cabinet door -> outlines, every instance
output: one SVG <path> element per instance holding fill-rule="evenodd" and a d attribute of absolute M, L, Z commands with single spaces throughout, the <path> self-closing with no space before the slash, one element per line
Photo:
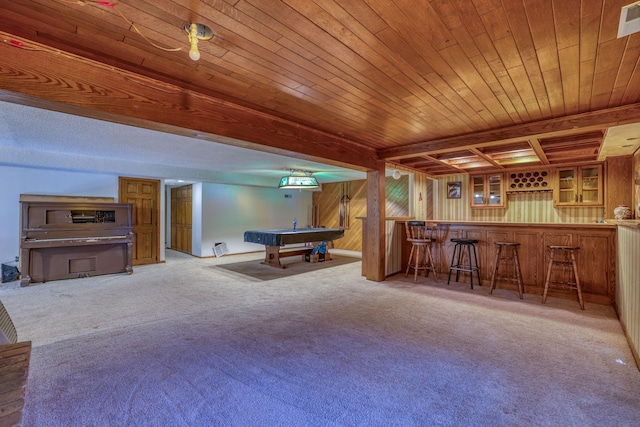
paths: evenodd
<path fill-rule="evenodd" d="M 470 177 L 471 191 L 471 207 L 479 208 L 480 207 L 503 207 L 504 205 L 505 194 L 504 183 L 504 174 L 498 174 L 476 175 Z"/>
<path fill-rule="evenodd" d="M 590 167 L 584 167 L 580 169 L 580 175 L 581 193 L 579 197 L 579 202 L 582 204 L 590 204 L 595 205 L 602 204 L 603 197 L 602 196 L 602 187 L 601 183 L 602 179 L 601 166 L 597 165 Z"/>
<path fill-rule="evenodd" d="M 472 196 L 471 205 L 474 206 L 484 206 L 486 198 L 485 187 L 485 176 L 472 176 L 471 179 Z"/>
<path fill-rule="evenodd" d="M 576 174 L 577 170 L 574 168 L 566 169 L 558 170 L 557 177 L 557 186 L 556 205 L 570 205 L 578 203 L 578 198 Z"/>
<path fill-rule="evenodd" d="M 504 201 L 503 196 L 503 178 L 502 174 L 498 174 L 494 175 L 490 175 L 487 177 L 488 195 L 489 193 L 488 205 L 496 207 L 503 206 Z"/>
<path fill-rule="evenodd" d="M 557 169 L 557 180 L 554 195 L 555 206 L 595 206 L 603 204 L 603 178 L 601 165 L 589 165 L 587 166 L 563 169 Z"/>

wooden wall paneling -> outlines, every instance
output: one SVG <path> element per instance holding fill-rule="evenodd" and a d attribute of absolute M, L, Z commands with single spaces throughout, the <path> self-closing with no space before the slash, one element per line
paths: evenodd
<path fill-rule="evenodd" d="M 610 219 L 615 217 L 613 213 L 614 208 L 620 205 L 625 205 L 631 207 L 635 214 L 634 203 L 634 181 L 633 160 L 633 156 L 619 156 L 607 158 L 605 169 L 605 182 L 605 217 Z"/>
<path fill-rule="evenodd" d="M 338 206 L 340 194 L 340 185 L 336 183 L 322 184 L 322 191 L 313 193 L 312 196 L 314 208 L 317 212 L 317 226 L 320 227 L 333 228 L 337 227 Z"/>
<path fill-rule="evenodd" d="M 401 175 L 400 179 L 396 180 L 392 178 L 391 179 L 387 177 L 385 181 L 386 188 L 385 193 L 385 215 L 388 217 L 405 217 L 409 216 L 409 202 L 410 196 L 409 179 L 409 175 Z"/>
<path fill-rule="evenodd" d="M 638 286 L 639 269 L 638 262 L 640 258 L 640 229 L 625 227 L 618 227 L 617 244 L 617 285 L 615 291 L 615 304 L 617 313 L 637 364 L 640 369 L 640 286 Z"/>
<path fill-rule="evenodd" d="M 366 216 L 366 180 L 349 181 L 350 205 L 349 212 L 350 218 L 349 222 L 350 226 L 345 232 L 344 237 L 333 242 L 334 248 L 357 251 L 362 251 L 362 221 L 358 221 L 357 218 Z M 317 215 L 317 226 L 329 228 L 339 228 L 340 224 L 339 211 L 340 197 L 341 199 L 343 188 L 343 183 L 328 183 L 322 185 L 322 191 L 314 192 L 312 196 L 313 200 L 313 208 Z"/>
<path fill-rule="evenodd" d="M 362 222 L 355 219 L 367 216 L 366 189 L 366 180 L 358 180 L 348 182 L 350 201 L 350 227 L 346 230 L 343 238 L 334 241 L 334 247 L 347 250 L 362 251 Z M 322 184 L 322 191 L 313 193 L 313 208 L 318 218 L 318 226 L 330 228 L 340 228 L 339 213 L 339 206 L 344 182 Z M 409 215 L 409 196 L 410 192 L 408 175 L 404 175 L 398 180 L 389 177 L 385 178 L 385 217 L 405 217 Z"/>

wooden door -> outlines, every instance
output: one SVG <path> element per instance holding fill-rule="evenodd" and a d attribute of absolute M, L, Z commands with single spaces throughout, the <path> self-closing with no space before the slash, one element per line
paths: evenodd
<path fill-rule="evenodd" d="M 192 185 L 188 185 L 171 189 L 171 249 L 176 250 L 190 254 L 192 253 Z"/>
<path fill-rule="evenodd" d="M 132 213 L 133 219 L 133 231 L 134 235 L 133 244 L 133 265 L 153 264 L 159 262 L 159 238 L 160 232 L 159 228 L 160 210 L 159 205 L 160 197 L 159 193 L 160 181 L 143 179 L 119 177 L 119 199 L 120 203 L 129 203 L 133 205 Z"/>

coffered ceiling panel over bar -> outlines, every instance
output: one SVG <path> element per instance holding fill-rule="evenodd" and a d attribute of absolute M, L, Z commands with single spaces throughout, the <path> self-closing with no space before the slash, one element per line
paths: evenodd
<path fill-rule="evenodd" d="M 59 78 L 70 86 L 83 87 L 85 80 L 106 90 L 99 95 L 82 101 L 108 112 L 109 98 L 123 95 L 116 85 L 148 85 L 158 91 L 166 86 L 181 93 L 182 102 L 167 95 L 170 110 L 154 119 L 171 124 L 172 111 L 187 107 L 187 100 L 215 100 L 212 115 L 221 113 L 229 136 L 265 146 L 304 152 L 306 140 L 322 145 L 339 152 L 328 157 L 348 156 L 344 163 L 352 163 L 359 151 L 366 160 L 355 163 L 369 165 L 374 156 L 432 174 L 461 170 L 452 159 L 468 156 L 479 167 L 505 168 L 521 157 L 545 165 L 570 154 L 587 139 L 596 158 L 611 125 L 640 122 L 637 104 L 640 100 L 640 34 L 616 38 L 621 9 L 630 0 L 394 0 L 238 0 L 230 1 L 132 0 L 113 1 L 15 0 L 1 4 L 3 38 L 0 89 L 22 93 L 16 82 L 30 83 L 29 95 L 79 105 L 71 94 L 69 100 L 55 98 L 51 80 Z M 79 64 L 75 56 L 104 64 L 123 76 L 106 82 L 67 72 Z M 213 39 L 199 42 L 200 60 L 191 61 L 185 25 L 190 22 L 204 23 L 214 31 Z M 55 63 L 59 74 L 31 75 L 19 66 L 22 60 Z M 146 100 L 134 96 L 129 100 L 131 116 L 140 118 Z M 277 143 L 275 139 L 298 132 L 305 135 Z M 246 132 L 246 119 L 257 124 L 253 132 Z M 6 65 L 6 54 L 19 59 Z M 557 133 L 547 124 L 560 124 Z M 69 82 L 62 75 L 78 80 Z"/>

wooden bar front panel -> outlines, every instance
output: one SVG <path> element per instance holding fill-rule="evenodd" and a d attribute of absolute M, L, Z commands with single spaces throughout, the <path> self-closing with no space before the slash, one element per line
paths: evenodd
<path fill-rule="evenodd" d="M 578 268 L 584 295 L 586 301 L 603 304 L 613 304 L 615 297 L 616 226 L 604 224 L 541 224 L 493 223 L 444 223 L 440 222 L 435 233 L 437 242 L 434 248 L 437 271 L 447 275 L 454 245 L 449 239 L 461 237 L 478 240 L 478 259 L 483 285 L 488 286 L 490 282 L 495 260 L 495 242 L 504 241 L 520 243 L 519 256 L 526 293 L 542 294 L 549 258 L 548 245 L 574 245 L 582 248 L 577 253 Z M 410 246 L 403 233 L 402 260 L 402 270 L 406 268 Z M 575 298 L 575 291 L 567 291 L 551 289 L 549 296 Z M 499 281 L 497 287 L 516 290 L 516 286 L 513 282 Z M 561 272 L 554 271 L 552 278 L 559 279 Z M 463 280 L 468 282 L 468 276 Z"/>

